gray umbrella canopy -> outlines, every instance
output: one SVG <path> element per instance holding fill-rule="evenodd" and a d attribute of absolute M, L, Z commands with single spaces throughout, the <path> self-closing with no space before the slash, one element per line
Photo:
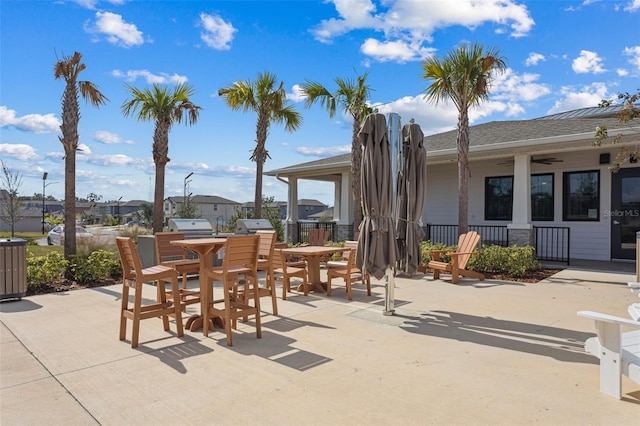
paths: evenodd
<path fill-rule="evenodd" d="M 412 276 L 416 271 L 420 261 L 420 244 L 425 234 L 419 223 L 422 214 L 426 190 L 426 150 L 423 143 L 424 135 L 419 125 L 411 123 L 402 127 L 402 167 L 398 167 L 397 190 L 397 220 L 396 227 L 398 242 L 399 258 L 405 272 Z"/>
<path fill-rule="evenodd" d="M 380 280 L 385 274 L 388 267 L 395 267 L 397 259 L 397 249 L 394 225 L 392 217 L 393 203 L 393 181 L 391 169 L 391 157 L 385 115 L 377 113 L 372 113 L 367 116 L 359 132 L 358 136 L 363 147 L 363 151 L 361 173 L 363 220 L 360 226 L 360 232 L 356 257 L 356 263 L 361 269 Z"/>

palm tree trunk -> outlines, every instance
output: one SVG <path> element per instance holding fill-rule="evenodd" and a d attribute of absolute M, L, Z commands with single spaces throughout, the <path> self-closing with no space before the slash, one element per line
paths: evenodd
<path fill-rule="evenodd" d="M 67 81 L 63 98 L 62 124 L 61 129 L 62 136 L 60 139 L 65 151 L 65 197 L 64 220 L 65 227 L 64 232 L 64 257 L 68 260 L 76 254 L 76 234 L 75 230 L 76 222 L 76 152 L 78 145 L 78 127 L 80 115 L 79 110 L 78 95 L 78 91 L 75 78 Z"/>
<path fill-rule="evenodd" d="M 168 153 L 168 137 L 170 124 L 166 122 L 161 118 L 157 121 L 154 133 L 153 154 L 154 162 L 156 167 L 153 214 L 153 233 L 162 232 L 164 227 L 164 199 L 165 169 L 166 163 L 169 162 Z"/>
<path fill-rule="evenodd" d="M 269 122 L 269 118 L 267 113 L 261 110 L 258 113 L 256 136 L 256 147 L 252 155 L 251 160 L 256 162 L 256 177 L 254 203 L 254 217 L 257 219 L 262 218 L 262 210 L 263 166 L 268 155 L 265 147 L 268 132 Z"/>
<path fill-rule="evenodd" d="M 468 232 L 468 187 L 469 167 L 468 162 L 469 140 L 469 128 L 468 109 L 463 107 L 459 113 L 457 139 L 458 169 L 458 190 L 459 194 L 458 217 L 458 231 L 459 235 L 463 234 Z"/>
<path fill-rule="evenodd" d="M 70 259 L 77 252 L 75 226 L 76 228 L 76 211 L 75 207 L 76 185 L 76 150 L 72 146 L 71 149 L 65 149 L 65 197 L 64 220 L 65 227 L 64 232 L 64 253 L 65 259 Z"/>
<path fill-rule="evenodd" d="M 362 211 L 361 200 L 362 196 L 361 177 L 362 149 L 358 139 L 358 133 L 360 129 L 360 118 L 355 116 L 352 131 L 352 146 L 351 155 L 352 161 L 351 165 L 352 181 L 352 191 L 354 203 L 354 213 L 354 233 L 358 230 L 362 220 Z"/>

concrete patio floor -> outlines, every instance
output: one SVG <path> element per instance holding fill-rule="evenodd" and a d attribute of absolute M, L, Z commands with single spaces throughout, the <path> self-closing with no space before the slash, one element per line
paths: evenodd
<path fill-rule="evenodd" d="M 369 297 L 359 284 L 354 287 L 354 301 L 348 301 L 343 286 L 335 283 L 332 297 L 291 293 L 286 301 L 278 300 L 279 316 L 272 316 L 268 300 L 263 298 L 263 338 L 256 339 L 252 323 L 240 324 L 234 334 L 234 347 L 226 347 L 225 334 L 218 329 L 205 338 L 201 332 L 188 332 L 181 338 L 163 331 L 160 319 L 142 321 L 139 347 L 131 350 L 129 341 L 118 341 L 118 312 L 121 295 L 121 285 L 35 296 L 0 304 L 0 424 L 5 425 L 134 425 L 198 425 L 209 424 L 234 425 L 486 424 L 499 425 L 533 424 L 583 425 L 588 424 L 640 424 L 640 386 L 623 377 L 623 401 L 618 401 L 599 392 L 598 360 L 583 351 L 583 341 L 595 334 L 593 322 L 577 316 L 577 310 L 592 310 L 627 317 L 626 307 L 639 299 L 625 285 L 636 277 L 632 266 L 606 271 L 590 270 L 574 265 L 542 282 L 534 284 L 463 279 L 458 286 L 420 274 L 410 278 L 396 277 L 395 316 L 383 316 L 384 284 L 372 279 L 373 295 Z M 155 291 L 149 285 L 144 297 L 155 298 Z"/>

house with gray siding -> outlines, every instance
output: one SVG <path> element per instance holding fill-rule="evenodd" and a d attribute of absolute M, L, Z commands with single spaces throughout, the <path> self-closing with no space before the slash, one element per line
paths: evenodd
<path fill-rule="evenodd" d="M 620 124 L 617 117 L 620 107 L 582 109 L 530 120 L 498 121 L 470 126 L 469 225 L 479 229 L 484 241 L 513 245 L 533 244 L 542 253 L 556 253 L 564 260 L 571 258 L 596 260 L 635 259 L 636 232 L 640 230 L 640 166 L 633 154 L 640 144 L 640 119 Z M 434 240 L 438 231 L 457 225 L 458 210 L 456 130 L 425 137 L 427 152 L 427 185 L 422 224 Z M 295 239 L 295 223 L 299 220 L 298 199 L 298 183 L 301 179 L 334 182 L 334 199 L 333 220 L 338 227 L 341 239 L 353 238 L 353 203 L 351 194 L 350 153 L 269 171 L 265 173 L 288 183 L 288 211 L 286 219 L 290 237 Z M 598 126 L 606 126 L 611 139 L 619 135 L 617 144 L 606 142 L 599 146 L 593 145 Z M 625 164 L 615 164 L 622 150 Z"/>

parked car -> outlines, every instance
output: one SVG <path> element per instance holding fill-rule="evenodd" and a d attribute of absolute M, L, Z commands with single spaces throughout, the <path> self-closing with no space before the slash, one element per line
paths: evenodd
<path fill-rule="evenodd" d="M 64 225 L 58 225 L 52 229 L 48 233 L 47 237 L 47 241 L 48 245 L 64 245 Z M 85 228 L 81 226 L 76 226 L 76 236 L 77 240 L 86 239 L 94 236 Z"/>

